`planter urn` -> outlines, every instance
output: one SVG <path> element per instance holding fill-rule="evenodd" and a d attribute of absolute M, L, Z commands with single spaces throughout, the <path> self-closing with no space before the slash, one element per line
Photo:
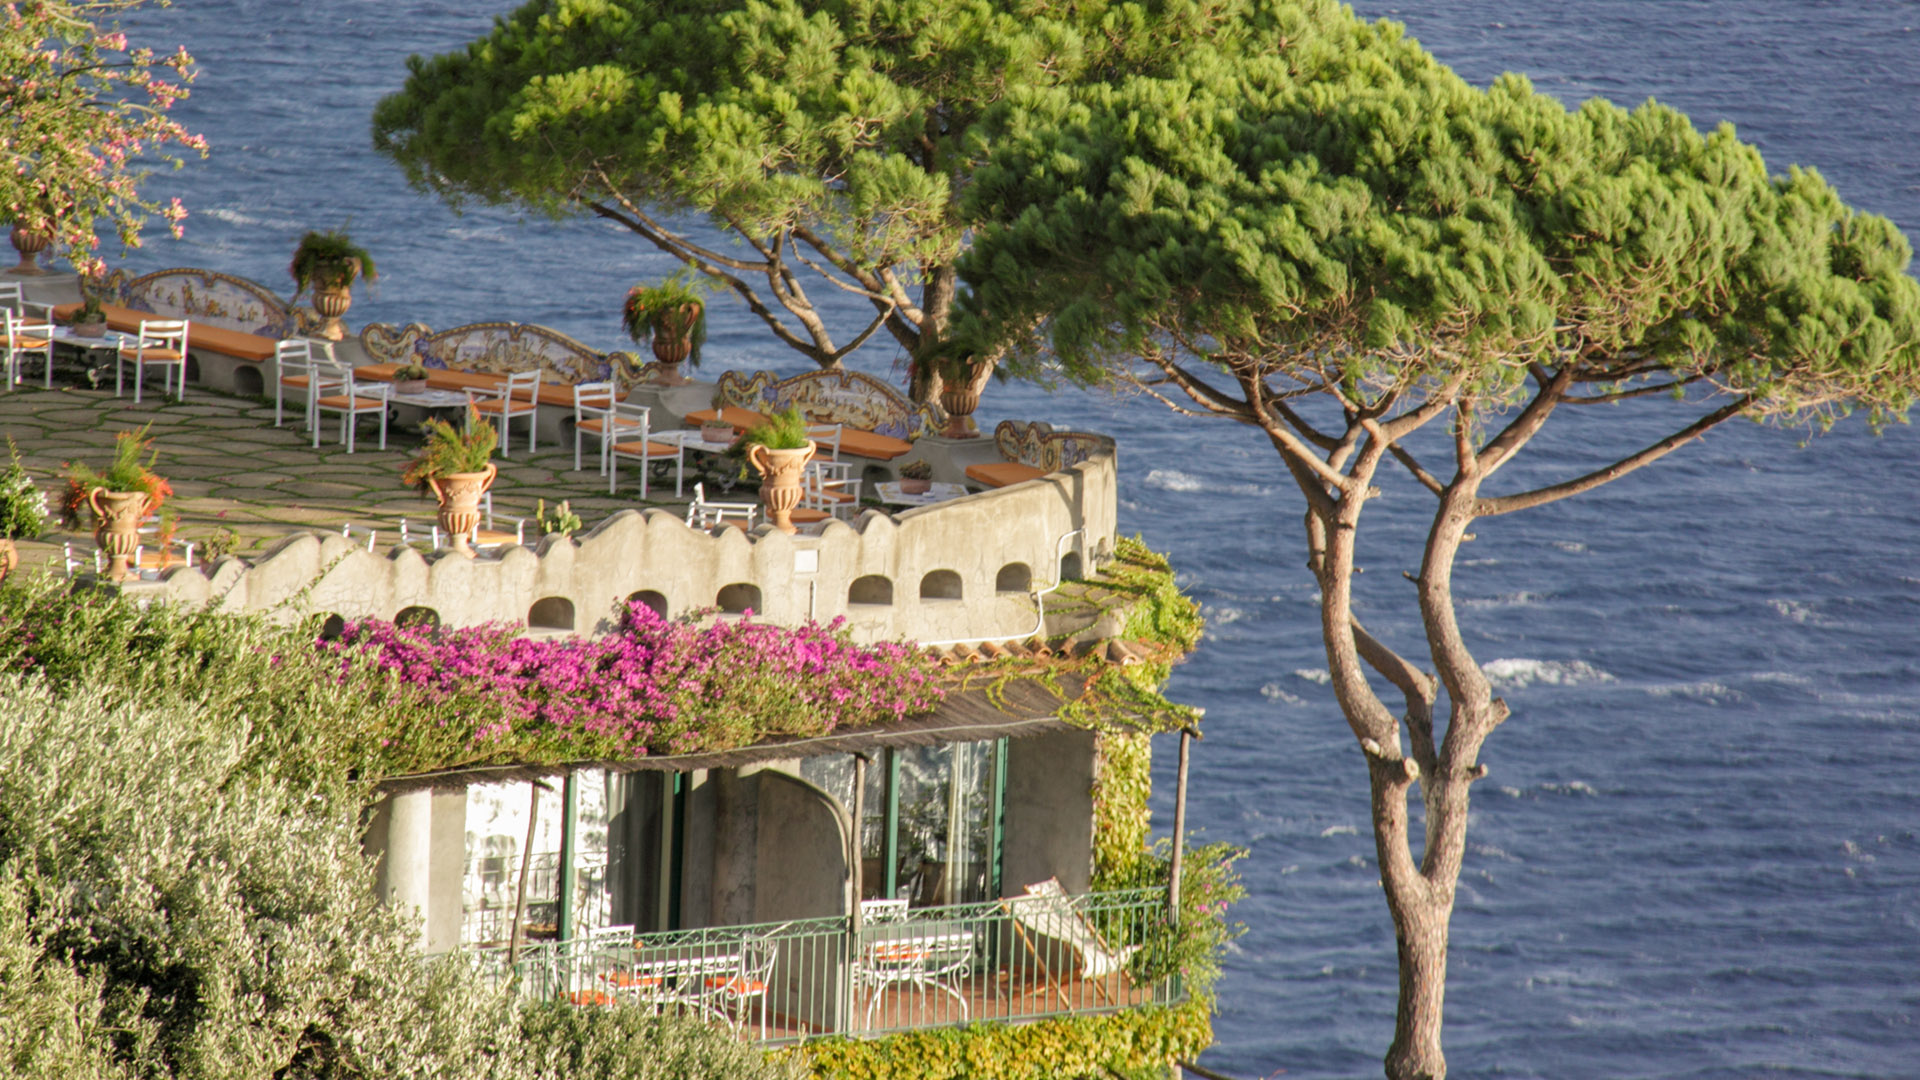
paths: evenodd
<path fill-rule="evenodd" d="M 693 351 L 692 332 L 703 306 L 698 303 L 686 303 L 663 313 L 652 325 L 651 348 L 658 364 L 654 380 L 659 385 L 676 386 L 688 384 L 689 380 L 681 373 L 681 366 Z"/>
<path fill-rule="evenodd" d="M 814 455 L 817 446 L 810 440 L 806 446 L 795 449 L 770 449 L 764 445 L 754 444 L 748 450 L 748 458 L 763 476 L 759 493 L 773 526 L 791 535 L 798 531 L 791 521 L 792 512 L 799 504 L 803 491 L 802 481 L 806 464 Z"/>
<path fill-rule="evenodd" d="M 103 339 L 108 328 L 107 322 L 103 319 L 97 321 L 81 322 L 76 321 L 70 324 L 70 329 L 76 337 Z"/>
<path fill-rule="evenodd" d="M 949 383 L 942 388 L 939 397 L 941 406 L 948 416 L 947 426 L 942 433 L 946 438 L 975 438 L 981 435 L 971 417 L 979 405 L 981 391 L 970 384 L 955 384 Z"/>
<path fill-rule="evenodd" d="M 320 337 L 333 341 L 343 340 L 346 335 L 346 329 L 341 317 L 349 310 L 351 303 L 351 293 L 350 286 L 321 287 L 316 285 L 313 291 L 314 308 L 325 320 L 317 332 Z"/>
<path fill-rule="evenodd" d="M 108 575 L 110 580 L 118 582 L 137 576 L 137 569 L 129 565 L 139 545 L 138 527 L 148 508 L 149 496 L 144 492 L 115 492 L 96 487 L 89 493 L 88 504 L 96 516 L 95 541 L 110 556 Z"/>
<path fill-rule="evenodd" d="M 19 263 L 7 272 L 21 276 L 38 276 L 47 273 L 38 264 L 38 257 L 51 245 L 51 237 L 46 234 L 14 226 L 10 234 L 10 242 L 19 254 Z"/>
<path fill-rule="evenodd" d="M 439 503 L 439 525 L 451 536 L 451 545 L 455 552 L 469 559 L 478 557 L 468 540 L 479 525 L 479 506 L 482 495 L 489 489 L 497 474 L 497 467 L 490 463 L 483 472 L 451 473 L 444 476 L 428 477 L 428 482 Z"/>

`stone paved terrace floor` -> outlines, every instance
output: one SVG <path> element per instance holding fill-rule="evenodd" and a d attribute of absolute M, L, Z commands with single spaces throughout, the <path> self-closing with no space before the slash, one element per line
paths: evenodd
<path fill-rule="evenodd" d="M 317 451 L 296 418 L 274 429 L 272 404 L 189 389 L 184 403 L 147 396 L 140 407 L 109 392 L 59 386 L 52 390 L 22 387 L 0 397 L 0 431 L 14 440 L 24 463 L 54 504 L 64 488 L 63 465 L 77 459 L 98 470 L 108 463 L 116 432 L 148 425 L 160 458 L 153 469 L 171 482 L 177 495 L 167 504 L 179 514 L 178 539 L 200 545 L 228 528 L 238 535 L 236 553 L 255 554 L 290 532 L 319 529 L 337 532 L 343 523 L 378 528 L 381 548 L 396 541 L 402 516 L 423 538 L 435 518 L 435 504 L 401 485 L 400 474 L 420 439 L 416 432 L 391 428 L 386 452 L 378 450 L 377 422 L 362 418 L 355 454 L 338 444 L 339 418 L 330 414 Z M 530 457 L 524 451 L 524 426 L 515 424 L 517 450 L 511 458 L 496 457 L 495 514 L 500 519 L 526 518 L 529 544 L 539 533 L 533 521 L 537 499 L 551 507 L 564 498 L 589 528 L 619 509 L 685 506 L 673 498 L 672 475 L 656 473 L 646 504 L 638 500 L 638 471 L 630 463 L 622 472 L 619 496 L 609 497 L 589 444 L 583 472 L 572 471 L 572 445 L 543 446 Z M 90 523 L 74 530 L 60 527 L 35 542 L 20 544 L 22 573 L 49 563 L 58 568 L 64 541 L 71 541 L 76 557 L 90 563 L 94 546 Z M 697 454 L 690 457 L 687 493 L 696 477 Z"/>

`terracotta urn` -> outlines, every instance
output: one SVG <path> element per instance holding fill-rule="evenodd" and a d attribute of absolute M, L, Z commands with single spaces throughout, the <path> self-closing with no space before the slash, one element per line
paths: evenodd
<path fill-rule="evenodd" d="M 453 473 L 438 477 L 429 477 L 428 482 L 439 503 L 439 525 L 451 536 L 451 545 L 457 553 L 470 559 L 478 556 L 468 541 L 479 525 L 479 506 L 482 495 L 489 489 L 497 474 L 497 466 L 489 464 L 483 472 Z"/>
<path fill-rule="evenodd" d="M 730 444 L 735 440 L 737 433 L 732 424 L 719 421 L 710 421 L 700 424 L 699 430 L 702 440 L 709 443 Z"/>
<path fill-rule="evenodd" d="M 138 526 L 148 510 L 149 496 L 144 492 L 115 492 L 96 487 L 89 493 L 88 504 L 96 516 L 95 541 L 110 556 L 108 575 L 111 581 L 124 581 L 137 575 L 137 569 L 131 567 L 131 561 L 139 545 Z"/>
<path fill-rule="evenodd" d="M 651 338 L 651 346 L 657 365 L 654 381 L 659 384 L 673 386 L 684 385 L 689 381 L 680 371 L 681 366 L 693 352 L 692 331 L 701 312 L 702 304 L 688 303 L 679 306 L 656 323 Z"/>
<path fill-rule="evenodd" d="M 87 338 L 98 338 L 103 339 L 108 328 L 108 324 L 103 318 L 97 321 L 83 322 L 76 321 L 70 324 L 70 329 L 75 336 Z"/>
<path fill-rule="evenodd" d="M 326 287 L 316 285 L 313 291 L 314 309 L 326 319 L 318 331 L 319 336 L 328 340 L 337 341 L 344 339 L 346 330 L 341 318 L 349 310 L 351 303 L 351 287 L 345 285 Z"/>
<path fill-rule="evenodd" d="M 970 385 L 949 383 L 944 385 L 939 396 L 941 406 L 948 416 L 948 423 L 942 434 L 949 438 L 973 438 L 981 435 L 971 417 L 977 408 L 981 397 L 980 390 Z"/>
<path fill-rule="evenodd" d="M 15 275 L 28 276 L 42 275 L 47 272 L 39 267 L 37 257 L 51 245 L 51 237 L 46 234 L 27 230 L 16 225 L 11 231 L 10 238 L 11 244 L 19 254 L 19 264 L 8 272 Z"/>
<path fill-rule="evenodd" d="M 748 458 L 763 476 L 759 493 L 773 526 L 790 535 L 798 531 L 791 521 L 792 512 L 799 504 L 803 491 L 803 478 L 805 466 L 815 453 L 816 445 L 810 441 L 805 447 L 794 449 L 770 449 L 757 443 L 748 448 Z"/>
<path fill-rule="evenodd" d="M 899 481 L 899 487 L 902 494 L 911 495 L 923 495 L 930 492 L 932 483 L 931 479 L 902 477 Z"/>
<path fill-rule="evenodd" d="M 395 380 L 393 384 L 394 393 L 415 394 L 426 392 L 430 388 L 428 379 L 409 379 L 405 380 Z"/>

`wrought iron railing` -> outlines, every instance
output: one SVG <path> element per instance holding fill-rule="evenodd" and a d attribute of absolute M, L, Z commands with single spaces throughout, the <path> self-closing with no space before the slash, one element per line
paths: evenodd
<path fill-rule="evenodd" d="M 1186 990 L 1174 966 L 1164 896 L 1159 890 L 1130 890 L 1071 897 L 1061 894 L 923 909 L 873 909 L 856 934 L 843 916 L 637 935 L 629 928 L 609 927 L 567 942 L 527 944 L 512 964 L 500 948 L 471 953 L 486 975 L 529 996 L 564 999 L 583 1006 L 631 1005 L 690 1013 L 729 1024 L 747 1038 L 783 1043 L 826 1033 L 877 1034 L 985 1020 L 1022 1020 L 1179 1002 Z"/>

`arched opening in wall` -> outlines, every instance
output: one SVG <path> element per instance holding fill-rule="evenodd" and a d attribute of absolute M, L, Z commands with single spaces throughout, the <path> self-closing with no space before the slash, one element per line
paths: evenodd
<path fill-rule="evenodd" d="M 651 610 L 663 619 L 667 617 L 668 607 L 667 599 L 663 593 L 653 590 L 641 590 L 633 593 L 627 598 L 630 605 L 639 604 Z"/>
<path fill-rule="evenodd" d="M 197 384 L 202 382 L 202 374 L 200 362 L 189 350 L 183 366 L 183 379 Z"/>
<path fill-rule="evenodd" d="M 442 625 L 441 617 L 434 609 L 422 606 L 410 606 L 397 613 L 394 619 L 396 626 L 403 628 L 414 628 L 437 629 Z"/>
<path fill-rule="evenodd" d="M 715 601 L 722 612 L 736 614 L 752 611 L 761 611 L 761 591 L 758 586 L 747 583 L 734 583 L 721 588 Z"/>
<path fill-rule="evenodd" d="M 529 629 L 566 631 L 571 633 L 575 628 L 575 613 L 572 601 L 563 597 L 547 597 L 536 601 L 530 609 L 527 617 Z"/>
<path fill-rule="evenodd" d="M 936 570 L 924 575 L 920 587 L 920 599 L 925 600 L 962 600 L 962 581 L 958 573 L 950 570 Z"/>
<path fill-rule="evenodd" d="M 856 579 L 849 588 L 848 604 L 891 605 L 893 602 L 893 585 L 890 579 L 881 575 L 868 575 Z"/>
<path fill-rule="evenodd" d="M 337 614 L 329 613 L 322 620 L 318 635 L 319 639 L 323 641 L 331 641 L 340 638 L 344 633 L 346 623 L 343 617 Z"/>
<path fill-rule="evenodd" d="M 1000 592 L 1025 593 L 1030 592 L 1032 587 L 1032 572 L 1027 563 L 1015 562 L 1003 566 L 996 575 L 996 591 Z"/>
<path fill-rule="evenodd" d="M 1082 579 L 1084 574 L 1082 559 L 1078 552 L 1067 552 L 1060 561 L 1059 579 L 1063 581 Z"/>
<path fill-rule="evenodd" d="M 242 365 L 235 370 L 234 379 L 236 393 L 245 397 L 259 397 L 264 395 L 264 377 L 257 367 L 249 365 Z"/>

